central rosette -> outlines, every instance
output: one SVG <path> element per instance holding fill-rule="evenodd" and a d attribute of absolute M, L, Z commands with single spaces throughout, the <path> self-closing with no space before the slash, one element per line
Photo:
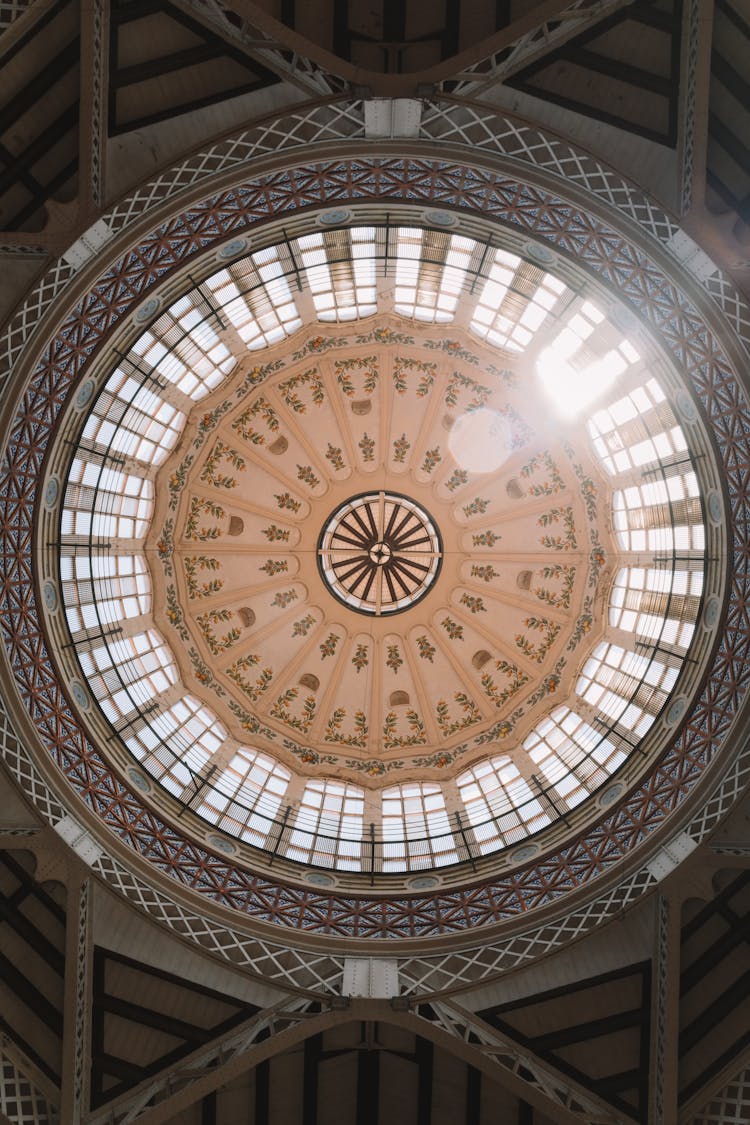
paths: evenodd
<path fill-rule="evenodd" d="M 377 616 L 400 612 L 414 605 L 427 593 L 439 573 L 442 560 L 442 542 L 435 523 L 424 509 L 408 498 L 391 492 L 381 491 L 360 495 L 339 506 L 328 519 L 321 534 L 318 549 L 319 567 L 324 580 L 335 597 L 352 609 Z"/>

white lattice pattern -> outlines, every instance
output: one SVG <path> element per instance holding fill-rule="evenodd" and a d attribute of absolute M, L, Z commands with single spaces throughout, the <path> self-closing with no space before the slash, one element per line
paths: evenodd
<path fill-rule="evenodd" d="M 399 978 L 404 992 L 415 995 L 437 995 L 449 988 L 473 987 L 569 944 L 594 928 L 609 921 L 653 886 L 653 876 L 644 868 L 593 901 L 544 925 L 531 928 L 526 932 L 502 941 L 482 944 L 443 955 L 403 957 L 399 962 Z"/>
<path fill-rule="evenodd" d="M 689 1125 L 746 1125 L 750 1119 L 750 1066 L 746 1067 L 706 1104 L 698 1114 L 691 1118 Z"/>
<path fill-rule="evenodd" d="M 0 1112 L 14 1125 L 57 1125 L 59 1118 L 55 1109 L 35 1086 L 18 1068 L 15 1061 L 8 1052 L 6 1043 L 3 1038 L 0 1042 Z"/>
<path fill-rule="evenodd" d="M 492 111 L 445 105 L 427 109 L 422 121 L 423 140 L 444 141 L 496 156 L 511 156 L 527 163 L 531 175 L 544 171 L 559 180 L 565 178 L 590 191 L 639 224 L 645 236 L 665 244 L 676 231 L 674 223 L 640 193 L 591 159 L 528 128 L 505 121 Z M 239 177 L 252 156 L 304 149 L 305 159 L 312 159 L 315 143 L 363 137 L 362 104 L 350 103 L 298 111 L 191 157 L 139 189 L 106 217 L 111 228 L 119 234 L 137 226 L 150 209 L 208 182 L 215 173 L 235 173 Z M 653 885 L 653 876 L 644 868 L 582 908 L 510 940 L 450 954 L 402 958 L 399 970 L 409 992 L 432 993 L 447 987 L 469 987 L 562 945 L 612 917 Z M 105 855 L 98 861 L 101 872 L 124 894 L 160 921 L 233 963 L 249 965 L 275 983 L 330 992 L 340 988 L 344 962 L 339 959 L 252 940 L 185 909 L 175 901 L 141 882 L 114 858 Z M 43 317 L 75 276 L 73 268 L 61 259 L 48 271 L 15 318 L 5 339 L 7 358 L 12 362 L 31 356 L 48 329 Z M 0 749 L 19 782 L 42 815 L 54 824 L 66 813 L 18 739 L 6 714 L 0 710 Z M 697 843 L 716 826 L 750 780 L 750 747 L 733 764 L 689 826 L 689 834 Z M 750 339 L 750 310 L 729 279 L 716 273 L 705 282 L 705 290 L 737 334 Z"/>
<path fill-rule="evenodd" d="M 284 942 L 274 943 L 249 937 L 236 930 L 220 925 L 187 909 L 136 877 L 113 857 L 102 855 L 96 866 L 109 885 L 137 905 L 154 919 L 181 934 L 204 949 L 235 964 L 250 968 L 270 985 L 329 994 L 340 992 L 343 979 L 344 957 L 327 953 L 311 954 L 309 950 L 299 950 Z"/>
<path fill-rule="evenodd" d="M 614 1111 L 571 1080 L 565 1078 L 548 1065 L 468 1012 L 451 1003 L 440 1002 L 431 1005 L 439 1026 L 453 1036 L 478 1047 L 490 1057 L 499 1071 L 506 1071 L 528 1084 L 529 1088 L 544 1095 L 551 1105 L 567 1112 L 566 1121 L 569 1114 L 578 1118 L 583 1125 L 615 1125 L 622 1120 Z"/>
<path fill-rule="evenodd" d="M 213 1041 L 205 1050 L 192 1054 L 182 1068 L 178 1065 L 164 1069 L 152 1081 L 138 1086 L 134 1092 L 87 1116 L 87 1125 L 125 1125 L 138 1120 L 153 1102 L 157 1103 L 185 1084 L 247 1052 L 261 1039 L 268 1038 L 304 1020 L 311 1003 L 309 999 L 298 999 L 284 1001 L 255 1015 L 239 1030 Z"/>
<path fill-rule="evenodd" d="M 485 92 L 487 86 L 505 81 L 518 71 L 531 64 L 534 59 L 552 50 L 633 1 L 629 0 L 575 0 L 566 9 L 556 13 L 553 20 L 546 21 L 528 31 L 512 43 L 463 71 L 459 82 L 453 88 L 453 93 L 476 96 L 480 91 Z"/>
<path fill-rule="evenodd" d="M 523 161 L 530 168 L 549 173 L 562 181 L 571 180 L 634 220 L 645 233 L 665 245 L 678 231 L 676 224 L 637 188 L 631 186 L 616 173 L 560 141 L 552 140 L 535 130 L 502 118 L 495 110 L 443 103 L 426 107 L 421 121 L 421 139 L 462 146 Z M 364 118 L 362 102 L 342 103 L 303 109 L 262 125 L 191 156 L 138 189 L 103 217 L 113 233 L 122 233 L 160 205 L 222 173 L 240 172 L 262 155 L 300 150 L 310 160 L 315 144 L 327 142 L 344 143 L 364 137 Z M 43 330 L 42 317 L 50 305 L 64 290 L 76 272 L 62 257 L 44 275 L 10 325 L 0 354 L 12 367 L 25 347 Z M 747 351 L 750 337 L 750 308 L 729 277 L 718 271 L 704 281 L 705 289 L 730 323 Z"/>
<path fill-rule="evenodd" d="M 3 0 L 0 4 L 0 35 L 5 30 L 25 11 L 31 6 L 34 0 Z"/>
<path fill-rule="evenodd" d="M 740 754 L 715 789 L 708 800 L 706 800 L 689 825 L 687 830 L 689 835 L 698 843 L 717 826 L 728 810 L 745 790 L 750 782 L 750 749 L 746 746 L 742 754 Z"/>

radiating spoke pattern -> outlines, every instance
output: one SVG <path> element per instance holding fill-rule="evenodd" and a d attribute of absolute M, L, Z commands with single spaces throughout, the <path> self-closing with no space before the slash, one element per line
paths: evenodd
<path fill-rule="evenodd" d="M 318 550 L 319 566 L 324 579 L 334 596 L 353 609 L 376 616 L 404 611 L 421 599 L 433 584 L 439 572 L 442 559 L 442 544 L 438 530 L 430 516 L 409 498 L 394 493 L 380 491 L 357 496 L 338 508 L 327 521 L 320 538 Z"/>

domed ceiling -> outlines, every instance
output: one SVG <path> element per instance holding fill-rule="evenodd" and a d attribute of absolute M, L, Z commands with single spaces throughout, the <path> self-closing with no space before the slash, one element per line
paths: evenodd
<path fill-rule="evenodd" d="M 604 559 L 613 554 L 597 513 L 593 468 L 569 442 L 554 438 L 546 406 L 514 370 L 500 370 L 467 346 L 433 331 L 413 334 L 381 326 L 352 338 L 346 331 L 316 338 L 295 349 L 290 361 L 270 360 L 271 375 L 232 401 L 231 384 L 209 421 L 200 409 L 188 428 L 190 466 L 180 448 L 158 475 L 154 545 L 167 559 L 175 581 L 165 584 L 163 568 L 154 567 L 156 617 L 183 624 L 180 674 L 215 688 L 217 712 L 236 738 L 245 732 L 275 744 L 274 733 L 305 739 L 297 760 L 369 777 L 447 767 L 467 752 L 453 750 L 461 740 L 520 741 L 547 695 L 570 686 L 569 656 L 590 632 Z"/>
<path fill-rule="evenodd" d="M 138 333 L 102 372 L 103 386 L 84 383 L 61 431 L 67 464 L 60 528 L 60 570 L 71 646 L 61 646 L 88 722 L 107 737 L 111 758 L 138 787 L 195 821 L 285 858 L 352 872 L 421 870 L 495 852 L 547 828 L 598 814 L 589 798 L 618 770 L 634 769 L 664 743 L 664 707 L 685 663 L 703 591 L 704 529 L 695 455 L 663 389 L 670 372 L 643 336 L 635 347 L 622 312 L 532 244 L 521 254 L 444 232 L 405 227 L 394 229 L 395 287 L 376 268 L 377 229 L 354 226 L 342 233 L 302 235 L 293 246 L 306 271 L 296 294 L 286 278 L 279 246 L 243 256 L 241 242 L 222 251 L 229 262 L 162 308 L 154 298 L 140 312 Z"/>

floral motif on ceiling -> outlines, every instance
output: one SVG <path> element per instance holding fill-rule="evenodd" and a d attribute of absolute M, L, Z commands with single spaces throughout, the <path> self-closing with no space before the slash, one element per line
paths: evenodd
<path fill-rule="evenodd" d="M 184 683 L 195 685 L 235 737 L 268 748 L 292 765 L 377 781 L 396 770 L 420 773 L 462 765 L 496 747 L 522 755 L 521 742 L 545 709 L 565 695 L 590 644 L 601 632 L 607 582 L 618 555 L 602 517 L 607 488 L 587 454 L 583 426 L 557 433 L 548 404 L 531 386 L 522 364 L 501 369 L 468 342 L 429 328 L 416 336 L 383 322 L 366 333 L 334 328 L 284 352 L 277 347 L 262 366 L 242 370 L 193 412 L 179 446 L 158 473 L 155 515 L 146 550 L 154 582 L 155 618 L 172 644 Z M 320 531 L 334 508 L 367 491 L 406 496 L 432 517 L 442 537 L 442 570 L 421 601 L 394 615 L 367 617 L 333 597 L 317 562 Z M 456 422 L 489 411 L 498 423 L 492 466 L 466 469 L 454 437 Z"/>
<path fill-rule="evenodd" d="M 348 900 L 335 921 L 339 933 L 416 934 L 481 924 L 546 902 L 611 867 L 667 818 L 721 749 L 745 685 L 741 675 L 747 621 L 743 609 L 743 494 L 738 477 L 746 403 L 717 341 L 688 300 L 645 255 L 604 225 L 557 200 L 512 184 L 512 195 L 491 194 L 479 174 L 468 195 L 455 195 L 466 170 L 418 165 L 417 173 L 425 178 L 425 199 L 444 189 L 450 202 L 465 207 L 476 190 L 479 210 L 490 212 L 499 205 L 504 221 L 518 224 L 585 260 L 592 269 L 612 283 L 652 327 L 656 327 L 691 381 L 714 426 L 732 498 L 731 527 L 737 549 L 726 631 L 704 691 L 689 720 L 647 779 L 596 828 L 573 841 L 544 865 L 456 896 L 437 898 L 429 903 L 433 916 L 404 915 L 402 901 Z M 274 906 L 259 892 L 260 880 L 248 876 L 236 895 L 225 888 L 240 875 L 182 836 L 152 812 L 138 809 L 139 826 L 132 828 L 134 794 L 105 766 L 75 724 L 60 688 L 48 672 L 48 658 L 36 618 L 35 595 L 22 584 L 31 581 L 27 560 L 32 504 L 40 456 L 68 385 L 83 370 L 101 335 L 131 306 L 133 291 L 141 293 L 179 257 L 189 255 L 247 220 L 247 190 L 240 206 L 213 199 L 153 233 L 134 252 L 115 265 L 67 320 L 43 359 L 17 416 L 5 472 L 7 557 L 23 577 L 9 582 L 4 613 L 19 688 L 49 750 L 77 792 L 138 850 L 185 884 L 266 920 L 270 915 L 287 926 L 334 929 L 332 915 L 323 921 L 295 900 L 287 888 L 273 883 Z M 413 171 L 399 166 L 398 175 L 387 181 L 368 170 L 369 180 L 358 167 L 358 191 L 402 192 Z M 351 167 L 319 175 L 320 200 L 330 199 L 332 190 L 350 190 Z M 158 555 L 167 562 L 172 553 L 174 524 L 166 519 Z M 704 833 L 731 800 L 730 779 L 716 809 L 705 813 Z M 263 183 L 257 190 L 264 211 L 281 196 L 276 179 L 273 193 Z M 440 626 L 460 633 L 463 627 L 448 614 Z M 87 402 L 93 385 L 82 383 L 75 401 Z M 589 556 L 592 572 L 605 561 L 596 547 Z M 42 784 L 34 774 L 27 787 L 36 801 Z M 721 617 L 709 601 L 711 628 Z M 371 909 L 372 931 L 359 920 Z M 465 915 L 453 910 L 457 899 Z"/>

